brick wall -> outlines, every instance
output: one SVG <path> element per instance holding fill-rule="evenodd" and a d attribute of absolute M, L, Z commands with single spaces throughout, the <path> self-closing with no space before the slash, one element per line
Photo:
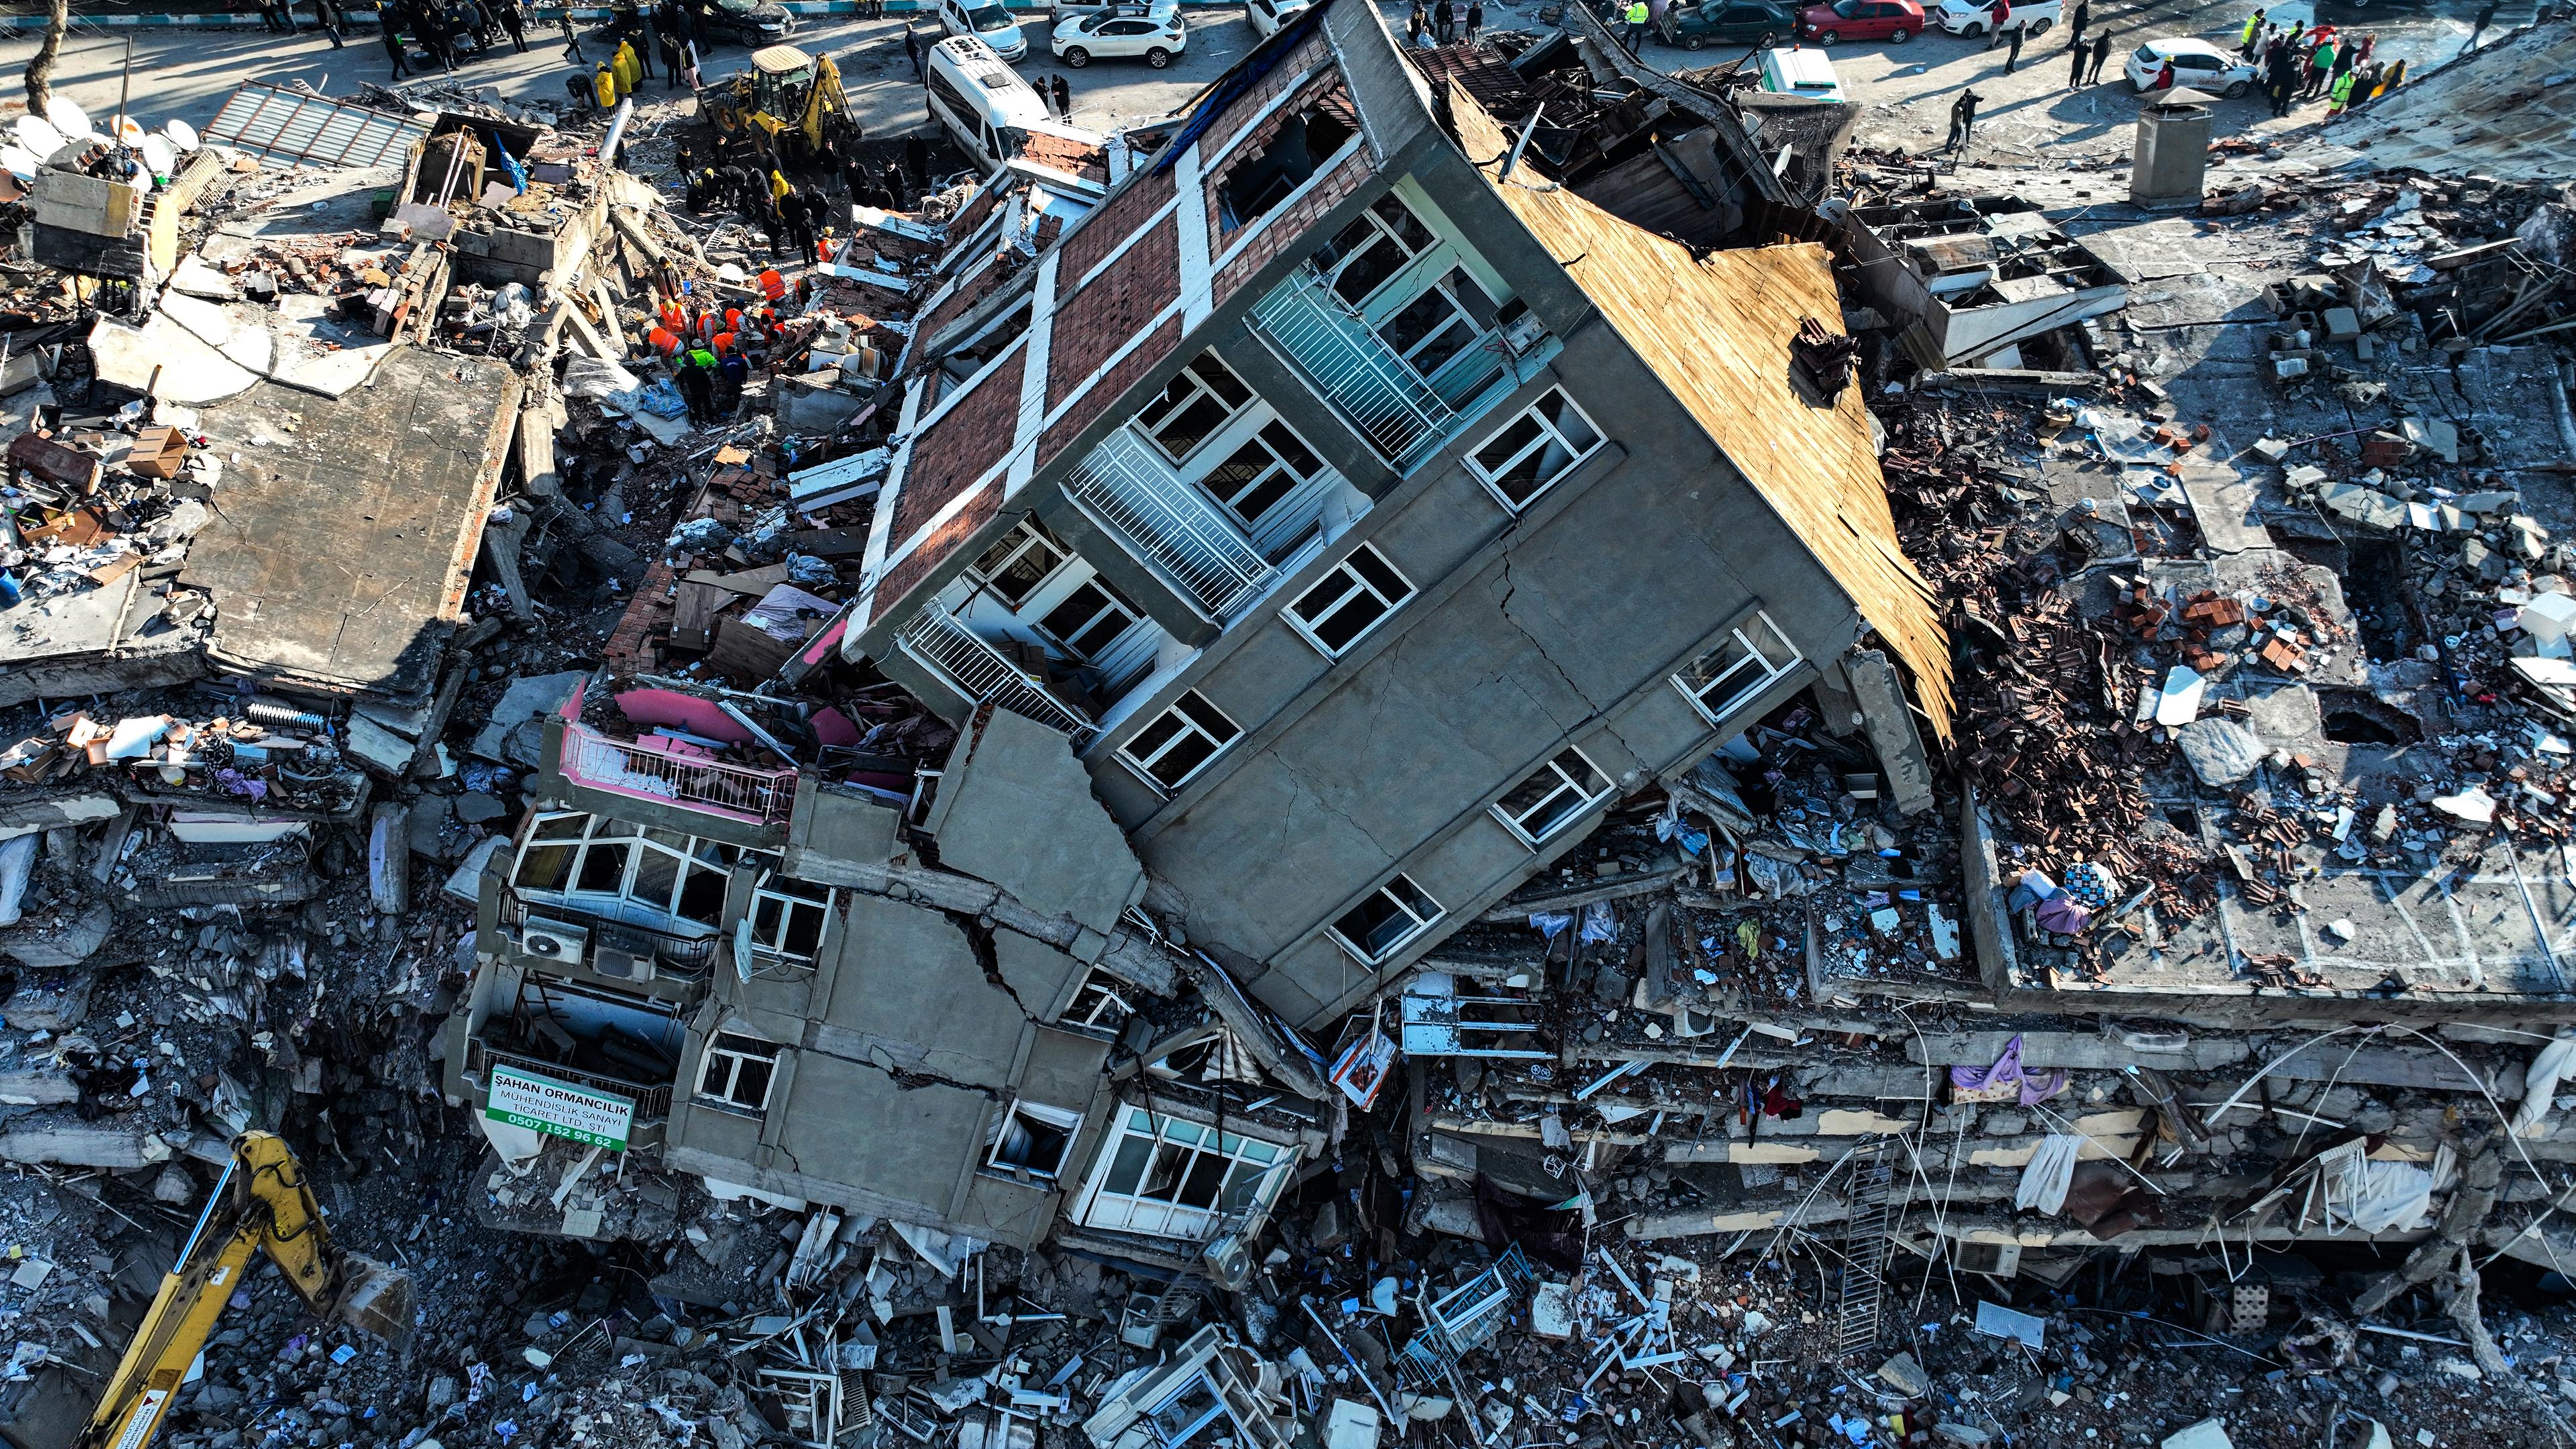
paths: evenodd
<path fill-rule="evenodd" d="M 1212 283 L 1212 297 L 1220 305 L 1277 257 L 1306 255 L 1327 239 L 1313 230 L 1324 216 L 1374 178 L 1374 162 L 1364 146 L 1356 150 L 1271 219 L 1242 252 L 1222 267 Z M 1211 215 L 1211 234 L 1215 235 L 1215 221 Z M 1226 243 L 1215 243 L 1221 255 Z"/>
<path fill-rule="evenodd" d="M 1169 356 L 1182 340 L 1178 317 L 1166 319 L 1154 332 L 1101 380 L 1080 403 L 1069 410 L 1042 435 L 1036 454 L 1036 466 L 1042 470 L 1118 397 Z"/>
<path fill-rule="evenodd" d="M 910 611 L 907 596 L 947 557 L 965 543 L 999 512 L 1001 491 L 998 481 L 980 490 L 955 515 L 932 532 L 919 546 L 889 571 L 874 593 L 872 618 L 895 619 Z"/>
<path fill-rule="evenodd" d="M 650 565 L 602 651 L 602 660 L 618 673 L 650 672 L 660 667 L 654 641 L 665 634 L 674 608 L 669 596 L 677 578 L 669 563 L 657 560 Z"/>
<path fill-rule="evenodd" d="M 1003 360 L 914 441 L 895 503 L 889 537 L 898 549 L 950 502 L 1002 459 L 1014 442 L 1025 347 Z"/>
<path fill-rule="evenodd" d="M 1084 217 L 1066 237 L 1059 269 L 1060 285 L 1068 286 L 1085 275 L 1132 233 L 1138 230 L 1173 197 L 1176 183 L 1170 173 L 1140 175 L 1098 209 Z"/>
<path fill-rule="evenodd" d="M 1319 29 L 1310 35 L 1243 94 L 1228 104 L 1224 113 L 1202 133 L 1199 142 L 1201 156 L 1213 156 L 1274 97 L 1281 94 L 1312 66 L 1330 61 L 1330 47 Z M 1338 81 L 1338 68 L 1326 72 L 1332 80 Z"/>
<path fill-rule="evenodd" d="M 1168 217 L 1157 224 L 1088 285 L 1059 300 L 1052 320 L 1047 394 L 1050 411 L 1063 403 L 1128 340 L 1134 337 L 1180 295 L 1177 217 Z M 1067 281 L 1067 272 L 1058 270 L 1059 288 Z"/>
<path fill-rule="evenodd" d="M 923 350 L 916 356 L 925 359 L 939 355 L 937 348 L 942 344 L 941 333 L 982 300 L 1009 282 L 1021 270 L 1010 258 L 1004 258 L 986 266 L 939 303 L 928 316 L 922 319 L 914 334 L 923 342 Z"/>

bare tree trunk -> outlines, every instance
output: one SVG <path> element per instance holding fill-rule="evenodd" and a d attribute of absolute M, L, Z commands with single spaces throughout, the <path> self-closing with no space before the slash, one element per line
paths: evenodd
<path fill-rule="evenodd" d="M 49 18 L 38 49 L 26 67 L 24 83 L 30 112 L 40 117 L 46 116 L 50 99 L 50 77 L 69 23 L 69 0 L 51 0 Z"/>

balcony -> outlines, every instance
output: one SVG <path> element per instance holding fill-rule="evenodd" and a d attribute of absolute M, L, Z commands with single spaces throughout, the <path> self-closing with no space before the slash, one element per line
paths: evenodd
<path fill-rule="evenodd" d="M 669 803 L 755 825 L 782 825 L 789 819 L 796 793 L 797 771 L 792 767 L 761 769 L 691 756 L 661 740 L 618 741 L 574 721 L 565 721 L 559 771 L 568 783 L 616 796 Z"/>
<path fill-rule="evenodd" d="M 897 633 L 896 644 L 901 651 L 973 704 L 993 704 L 1067 734 L 1078 751 L 1098 733 L 1090 718 L 1048 690 L 1045 684 L 936 605 L 924 608 Z"/>
<path fill-rule="evenodd" d="M 1310 268 L 1301 268 L 1264 297 L 1254 308 L 1254 328 L 1290 360 L 1349 421 L 1401 470 L 1435 447 L 1456 425 L 1460 414 L 1372 332 L 1364 321 L 1333 296 Z"/>
<path fill-rule="evenodd" d="M 634 984 L 664 978 L 692 984 L 706 980 L 723 939 L 715 934 L 691 937 L 632 923 L 607 919 L 572 902 L 529 901 L 505 887 L 497 917 L 515 936 L 525 931 L 529 917 L 558 920 L 571 916 L 588 937 L 576 956 L 544 955 L 537 958 L 557 966 L 578 966 L 597 975 Z"/>
<path fill-rule="evenodd" d="M 1229 518 L 1196 488 L 1177 480 L 1149 458 L 1141 441 L 1123 428 L 1109 435 L 1064 482 L 1064 491 L 1143 561 L 1154 568 L 1212 619 L 1225 621 L 1266 589 L 1276 572 Z"/>

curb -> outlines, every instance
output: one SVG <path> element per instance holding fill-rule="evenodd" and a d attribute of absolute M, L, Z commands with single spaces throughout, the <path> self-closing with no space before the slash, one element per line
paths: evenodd
<path fill-rule="evenodd" d="M 203 28 L 254 28 L 264 23 L 256 13 L 193 14 L 73 14 L 73 31 L 88 27 L 112 29 Z M 863 0 L 781 0 L 782 8 L 799 16 L 858 14 Z M 0 31 L 42 31 L 47 21 L 38 15 L 0 15 Z M 922 14 L 935 10 L 935 0 L 881 0 L 887 14 Z M 566 8 L 561 6 L 529 6 L 530 26 L 552 23 Z M 571 7 L 569 13 L 577 20 L 604 19 L 613 13 L 608 7 Z M 344 16 L 354 24 L 374 25 L 374 10 L 343 6 Z M 1043 10 L 1051 8 L 1044 0 L 1004 0 L 1014 10 Z M 1226 6 L 1230 0 L 1180 0 L 1187 9 Z"/>

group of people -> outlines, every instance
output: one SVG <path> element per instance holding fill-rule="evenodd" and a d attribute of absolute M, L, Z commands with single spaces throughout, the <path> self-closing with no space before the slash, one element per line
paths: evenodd
<path fill-rule="evenodd" d="M 506 32 L 517 52 L 525 52 L 525 14 L 516 0 L 424 0 L 380 0 L 381 38 L 392 65 L 391 79 L 400 80 L 411 74 L 407 40 L 418 43 L 446 72 L 454 72 L 458 56 L 455 37 L 471 35 L 477 48 L 488 47 L 497 33 Z M 318 9 L 337 0 L 314 0 Z M 341 42 L 334 34 L 335 47 Z"/>
<path fill-rule="evenodd" d="M 2372 58 L 2378 36 L 2366 33 L 2356 41 L 2329 24 L 2310 28 L 2302 18 L 2285 30 L 2259 7 L 2249 16 L 2240 34 L 2239 56 L 2256 65 L 2273 117 L 2285 117 L 2295 103 L 2325 96 L 2330 117 L 2403 84 L 2407 64 L 2402 59 L 2390 64 Z"/>
<path fill-rule="evenodd" d="M 1469 0 L 1463 5 L 1457 0 L 1433 0 L 1426 6 L 1422 0 L 1415 0 L 1409 11 L 1406 42 L 1409 46 L 1471 44 L 1477 40 L 1485 21 L 1482 0 Z M 1643 4 L 1630 7 L 1642 12 Z"/>
<path fill-rule="evenodd" d="M 801 292 L 809 283 L 801 280 L 793 289 L 774 267 L 759 274 L 760 302 L 750 310 L 697 300 L 686 285 L 663 291 L 656 320 L 643 339 L 651 351 L 676 365 L 676 381 L 692 427 L 714 426 L 730 419 L 746 387 L 756 361 L 763 365 L 783 352 L 787 325 L 780 315 L 792 292 Z"/>

